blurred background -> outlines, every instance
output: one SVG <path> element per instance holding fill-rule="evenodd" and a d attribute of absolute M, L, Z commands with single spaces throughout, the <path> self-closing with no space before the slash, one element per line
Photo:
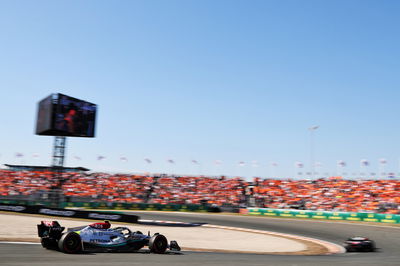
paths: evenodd
<path fill-rule="evenodd" d="M 197 203 L 203 200 L 215 203 L 249 204 L 249 194 L 252 205 L 286 207 L 305 198 L 328 198 L 322 203 L 310 203 L 309 208 L 378 210 L 382 202 L 397 207 L 400 170 L 398 107 L 400 77 L 398 71 L 400 37 L 396 34 L 399 24 L 398 1 L 357 1 L 156 1 L 0 1 L 0 88 L 2 92 L 0 144 L 3 196 L 24 196 L 56 186 L 51 173 L 44 174 L 52 164 L 54 138 L 35 134 L 40 101 L 53 93 L 59 93 L 97 104 L 94 138 L 68 137 L 63 166 L 70 168 L 61 179 L 68 197 L 79 196 L 126 201 L 144 200 L 150 202 L 174 202 L 174 196 L 183 193 L 190 202 Z M 221 188 L 222 199 L 210 199 L 203 195 L 209 188 L 207 182 Z M 363 198 L 355 207 L 339 200 L 344 192 Z M 94 180 L 101 180 L 114 190 L 106 192 L 103 186 L 97 188 Z M 303 191 L 316 189 L 316 193 L 300 197 Z M 230 199 L 229 191 L 238 191 Z M 176 189 L 184 183 L 185 191 Z M 132 190 L 125 189 L 124 181 Z"/>

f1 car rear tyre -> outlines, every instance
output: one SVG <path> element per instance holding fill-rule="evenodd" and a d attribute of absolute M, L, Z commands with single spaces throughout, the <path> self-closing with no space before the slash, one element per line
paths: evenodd
<path fill-rule="evenodd" d="M 168 242 L 165 236 L 163 235 L 157 234 L 159 235 L 153 235 L 149 241 L 149 248 L 152 253 L 155 253 L 160 254 L 165 253 L 166 250 L 168 246 Z"/>
<path fill-rule="evenodd" d="M 82 250 L 82 245 L 81 238 L 78 233 L 73 232 L 69 232 L 67 233 L 62 235 L 61 239 L 58 241 L 58 245 L 59 249 L 63 252 L 72 254 L 73 253 L 80 253 Z"/>
<path fill-rule="evenodd" d="M 41 238 L 41 243 L 42 247 L 46 248 L 47 249 L 56 249 L 58 248 L 56 240 L 47 238 Z"/>

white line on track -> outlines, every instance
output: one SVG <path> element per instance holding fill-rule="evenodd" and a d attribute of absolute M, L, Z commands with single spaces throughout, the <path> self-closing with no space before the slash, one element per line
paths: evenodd
<path fill-rule="evenodd" d="M 270 218 L 272 219 L 287 220 L 299 222 L 309 222 L 324 223 L 341 224 L 357 226 L 377 227 L 383 228 L 400 229 L 400 226 L 381 225 L 369 224 L 365 224 L 362 222 L 356 222 L 352 223 L 348 222 L 334 221 L 316 220 L 301 219 L 283 218 Z M 249 217 L 261 218 L 265 218 L 262 216 L 258 217 L 252 216 Z"/>
<path fill-rule="evenodd" d="M 261 219 L 266 218 L 274 219 L 279 220 L 284 220 L 300 222 L 305 222 L 326 223 L 341 224 L 358 226 L 377 227 L 383 228 L 400 229 L 400 226 L 381 225 L 371 224 L 367 224 L 364 222 L 354 222 L 354 223 L 338 221 L 337 220 L 333 221 L 317 220 L 306 219 L 286 218 L 273 217 L 263 216 L 254 216 L 250 215 L 246 216 L 235 215 L 213 214 L 206 213 L 186 212 L 163 211 L 162 211 L 161 212 L 161 213 L 165 213 L 190 215 L 194 216 L 199 215 L 214 215 L 226 217 L 249 217 Z M 160 211 L 130 211 L 128 212 L 155 213 L 160 213 Z"/>
<path fill-rule="evenodd" d="M 20 242 L 4 241 L 0 241 L 0 244 L 25 244 L 36 245 L 40 245 L 40 243 L 30 242 Z"/>

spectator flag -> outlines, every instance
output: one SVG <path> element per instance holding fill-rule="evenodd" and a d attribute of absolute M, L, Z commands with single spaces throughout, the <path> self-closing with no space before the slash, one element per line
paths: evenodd
<path fill-rule="evenodd" d="M 271 165 L 275 167 L 279 166 L 278 165 L 278 163 L 276 162 L 271 162 Z"/>
<path fill-rule="evenodd" d="M 123 162 L 127 162 L 128 160 L 126 157 L 122 156 L 121 155 L 120 160 Z"/>
<path fill-rule="evenodd" d="M 384 158 L 380 158 L 382 159 L 379 159 L 380 164 L 384 165 L 387 164 L 387 160 Z"/>
<path fill-rule="evenodd" d="M 346 162 L 342 160 L 340 160 L 337 162 L 338 166 L 343 167 L 347 166 L 346 165 Z"/>
<path fill-rule="evenodd" d="M 97 158 L 97 160 L 101 161 L 102 160 L 106 158 L 105 156 L 99 155 Z"/>
<path fill-rule="evenodd" d="M 172 159 L 168 159 L 167 162 L 173 164 L 176 162 Z"/>
<path fill-rule="evenodd" d="M 237 164 L 240 164 L 238 165 L 242 167 L 245 166 L 245 162 L 241 161 Z"/>
<path fill-rule="evenodd" d="M 315 126 L 310 126 L 312 127 L 308 128 L 310 131 L 318 129 L 320 127 L 317 125 L 313 125 Z"/>
<path fill-rule="evenodd" d="M 362 166 L 369 166 L 369 161 L 365 159 L 362 159 L 360 162 Z"/>
<path fill-rule="evenodd" d="M 315 167 L 321 167 L 324 165 L 320 162 L 316 162 L 315 165 Z"/>
<path fill-rule="evenodd" d="M 196 160 L 192 160 L 192 163 L 197 164 L 198 164 L 200 163 Z"/>
<path fill-rule="evenodd" d="M 385 158 L 381 158 L 380 160 L 379 158 L 379 165 L 380 163 L 379 169 L 380 167 L 379 172 L 381 173 L 379 173 L 381 176 L 381 178 L 385 178 L 386 174 L 385 171 L 385 167 L 387 163 L 387 160 Z"/>
<path fill-rule="evenodd" d="M 149 164 L 153 162 L 148 158 L 144 158 L 144 160 Z"/>
<path fill-rule="evenodd" d="M 20 158 L 24 156 L 24 154 L 19 152 L 17 152 L 16 154 L 15 152 L 15 157 Z"/>
<path fill-rule="evenodd" d="M 296 163 L 295 161 L 295 167 L 298 168 L 303 168 L 304 166 L 305 165 L 301 162 L 297 161 Z"/>

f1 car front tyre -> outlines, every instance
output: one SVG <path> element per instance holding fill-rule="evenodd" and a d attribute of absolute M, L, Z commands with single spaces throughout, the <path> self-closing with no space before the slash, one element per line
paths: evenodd
<path fill-rule="evenodd" d="M 152 236 L 150 240 L 149 241 L 149 248 L 152 253 L 155 253 L 160 254 L 165 253 L 165 252 L 168 247 L 168 242 L 165 236 L 163 235 L 158 234 L 153 236 Z"/>
<path fill-rule="evenodd" d="M 82 245 L 81 238 L 78 233 L 73 232 L 69 232 L 67 233 L 62 235 L 61 239 L 58 242 L 58 246 L 61 252 L 68 253 L 72 254 L 75 253 L 80 253 L 82 250 Z"/>

